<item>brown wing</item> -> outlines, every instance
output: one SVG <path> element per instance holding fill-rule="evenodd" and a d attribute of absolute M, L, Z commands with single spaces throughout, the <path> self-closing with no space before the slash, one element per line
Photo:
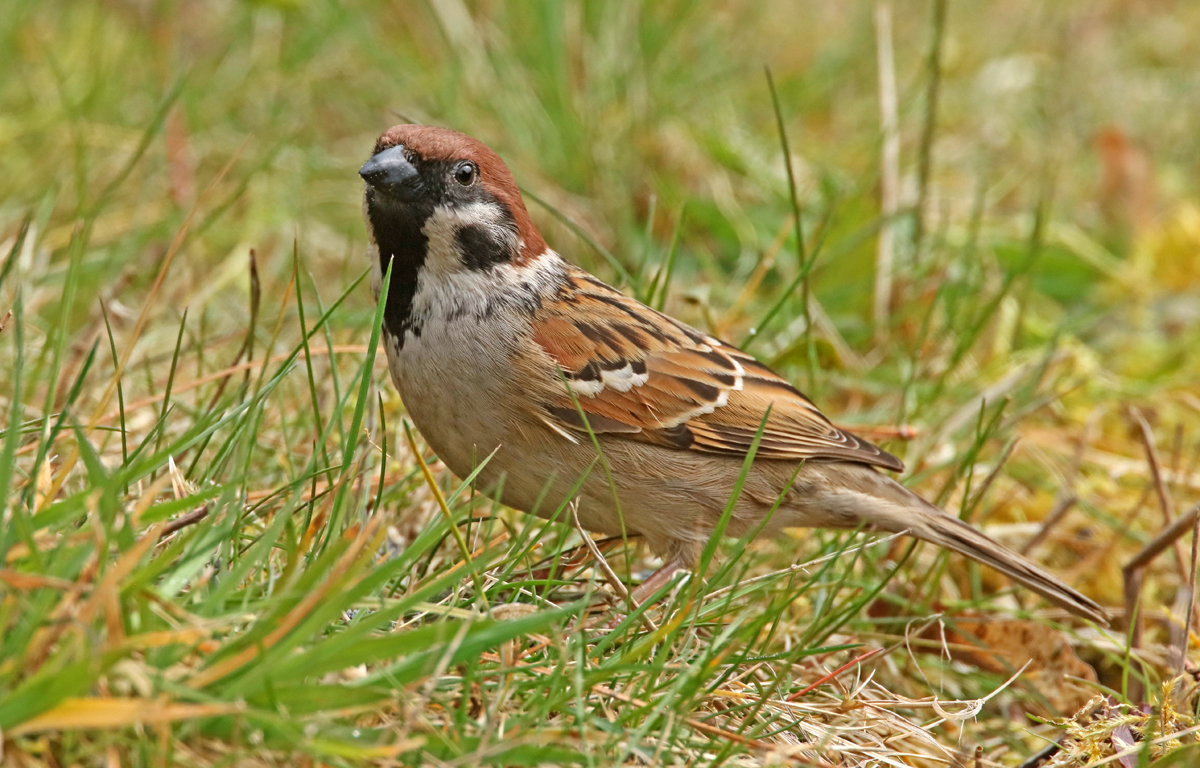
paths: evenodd
<path fill-rule="evenodd" d="M 544 304 L 535 321 L 535 340 L 561 369 L 565 385 L 546 391 L 542 405 L 546 421 L 565 435 L 587 430 L 574 403 L 578 403 L 594 433 L 624 434 L 626 438 L 705 453 L 745 456 L 769 406 L 770 415 L 756 456 L 775 459 L 837 458 L 902 472 L 904 464 L 891 454 L 834 426 L 807 397 L 751 356 L 651 309 L 582 272 L 575 269 L 555 301 Z"/>

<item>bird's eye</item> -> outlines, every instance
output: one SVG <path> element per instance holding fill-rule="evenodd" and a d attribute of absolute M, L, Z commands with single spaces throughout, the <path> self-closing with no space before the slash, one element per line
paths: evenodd
<path fill-rule="evenodd" d="M 478 173 L 477 167 L 472 163 L 468 161 L 462 163 L 457 166 L 454 172 L 454 177 L 456 182 L 463 186 L 471 186 L 476 180 Z"/>

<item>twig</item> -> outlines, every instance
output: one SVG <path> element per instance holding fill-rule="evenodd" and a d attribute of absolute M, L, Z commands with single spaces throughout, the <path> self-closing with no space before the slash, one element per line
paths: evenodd
<path fill-rule="evenodd" d="M 1162 553 L 1168 545 L 1175 544 L 1188 529 L 1192 527 L 1196 519 L 1200 514 L 1200 503 L 1198 503 L 1184 515 L 1173 522 L 1155 537 L 1123 567 L 1125 571 L 1143 568 Z"/>
<path fill-rule="evenodd" d="M 236 354 L 230 368 L 237 367 L 244 355 L 249 362 L 246 367 L 246 381 L 249 376 L 249 370 L 253 367 L 254 357 L 253 341 L 255 336 L 259 311 L 261 304 L 261 284 L 257 267 L 256 249 L 250 247 L 248 257 L 250 285 L 250 294 L 249 321 L 243 343 Z M 209 410 L 214 410 L 229 381 L 229 377 L 222 377 L 218 386 L 209 402 Z"/>
<path fill-rule="evenodd" d="M 1180 667 L 1181 673 L 1187 658 L 1187 653 L 1190 630 L 1195 621 L 1196 609 L 1196 588 L 1198 555 L 1200 555 L 1200 515 L 1196 515 L 1193 522 L 1191 558 L 1188 586 L 1187 612 L 1184 630 L 1182 634 L 1182 647 L 1180 651 Z"/>
<path fill-rule="evenodd" d="M 1152 429 L 1140 411 L 1135 407 L 1131 407 L 1131 413 L 1139 425 L 1141 438 L 1145 449 L 1160 507 L 1163 517 L 1163 521 L 1166 526 L 1171 526 L 1174 516 L 1174 504 L 1164 479 Z M 1188 577 L 1186 566 L 1187 560 L 1181 543 L 1176 539 L 1173 543 L 1180 577 L 1182 581 L 1187 581 Z"/>
<path fill-rule="evenodd" d="M 1188 601 L 1188 611 L 1182 627 L 1185 638 L 1194 626 L 1200 628 L 1200 618 L 1197 614 L 1195 605 L 1197 565 L 1197 538 L 1200 534 L 1200 521 L 1193 532 L 1191 560 L 1188 578 L 1189 584 Z M 1184 476 L 1182 472 L 1182 466 L 1185 432 L 1183 423 L 1177 423 L 1173 440 L 1170 467 L 1171 477 L 1176 480 Z M 1186 663 L 1186 655 L 1187 643 L 1185 639 L 1183 659 Z M 1195 466 L 1189 467 L 1189 473 Z M 1200 454 L 1195 458 L 1200 460 Z"/>
<path fill-rule="evenodd" d="M 1172 618 L 1180 617 L 1180 624 L 1171 623 L 1168 659 L 1172 660 L 1178 676 L 1185 672 L 1191 630 L 1196 612 L 1195 608 L 1197 569 L 1198 558 L 1200 547 L 1200 515 L 1194 515 L 1192 530 L 1190 569 L 1184 588 L 1177 592 Z"/>
<path fill-rule="evenodd" d="M 786 700 L 790 702 L 798 700 L 816 688 L 832 680 L 851 667 L 858 665 L 883 652 L 886 649 L 880 648 L 876 648 L 855 658 L 822 677 L 804 688 L 788 696 Z"/>
<path fill-rule="evenodd" d="M 1142 568 L 1146 565 L 1164 549 L 1177 541 L 1182 534 L 1192 527 L 1196 517 L 1200 514 L 1200 502 L 1183 516 L 1173 521 L 1171 525 L 1165 528 L 1125 565 L 1125 569 L 1129 570 Z"/>
<path fill-rule="evenodd" d="M 1149 542 L 1131 559 L 1123 566 L 1125 609 L 1127 620 L 1133 622 L 1130 632 L 1130 648 L 1135 649 L 1139 647 L 1143 622 L 1141 614 L 1137 609 L 1141 590 L 1144 568 L 1168 546 L 1178 545 L 1180 539 L 1187 531 L 1195 528 L 1200 521 L 1200 503 L 1197 503 L 1184 515 L 1176 519 Z M 1193 578 L 1187 578 L 1188 583 L 1194 583 Z"/>
<path fill-rule="evenodd" d="M 177 518 L 166 524 L 163 528 L 160 534 L 161 539 L 184 528 L 199 522 L 207 517 L 210 511 L 211 504 L 207 504 L 202 507 Z"/>
<path fill-rule="evenodd" d="M 638 606 L 627 589 L 610 566 L 592 538 L 583 528 L 578 517 L 578 503 L 576 499 L 571 505 L 572 520 L 585 545 L 608 582 L 626 604 L 631 614 L 637 611 Z M 648 630 L 652 632 L 657 631 L 657 627 L 651 619 L 643 612 L 639 617 Z"/>

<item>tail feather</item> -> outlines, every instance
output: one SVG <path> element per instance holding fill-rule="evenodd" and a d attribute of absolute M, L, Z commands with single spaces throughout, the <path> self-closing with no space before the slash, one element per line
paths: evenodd
<path fill-rule="evenodd" d="M 924 517 L 924 525 L 912 528 L 912 535 L 956 552 L 993 568 L 1057 605 L 1077 615 L 1103 625 L 1108 623 L 1107 615 L 1101 606 L 1056 577 L 962 521 L 938 510 Z"/>
<path fill-rule="evenodd" d="M 1022 556 L 1002 545 L 970 525 L 952 516 L 896 482 L 866 467 L 855 467 L 853 482 L 836 484 L 829 494 L 836 498 L 835 506 L 843 514 L 866 522 L 875 528 L 897 533 L 905 532 L 914 537 L 954 551 L 995 569 L 1069 612 L 1103 625 L 1108 625 L 1108 617 L 1100 605 Z"/>

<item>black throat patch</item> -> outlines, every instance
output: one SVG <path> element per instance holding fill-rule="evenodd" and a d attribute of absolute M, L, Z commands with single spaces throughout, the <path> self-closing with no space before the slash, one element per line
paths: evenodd
<path fill-rule="evenodd" d="M 411 158 L 421 174 L 416 194 L 402 201 L 369 186 L 366 193 L 367 215 L 379 252 L 381 273 L 385 275 L 391 261 L 392 273 L 384 316 L 384 331 L 402 348 L 406 332 L 421 333 L 421 318 L 413 316 L 413 306 L 420 274 L 427 260 L 429 240 L 422 230 L 438 206 L 465 208 L 482 202 L 500 208 L 500 222 L 463 224 L 455 230 L 455 243 L 467 269 L 487 271 L 515 256 L 516 224 L 509 207 L 479 183 L 464 187 L 452 179 L 457 163 L 450 161 L 427 161 Z"/>
<path fill-rule="evenodd" d="M 412 310 L 419 274 L 426 259 L 428 240 L 422 231 L 426 220 L 432 213 L 433 205 L 397 204 L 372 191 L 368 191 L 367 212 L 379 253 L 381 275 L 386 275 L 390 261 L 392 272 L 383 321 L 384 329 L 402 348 L 406 331 L 410 330 L 419 336 L 421 327 L 413 321 Z"/>

